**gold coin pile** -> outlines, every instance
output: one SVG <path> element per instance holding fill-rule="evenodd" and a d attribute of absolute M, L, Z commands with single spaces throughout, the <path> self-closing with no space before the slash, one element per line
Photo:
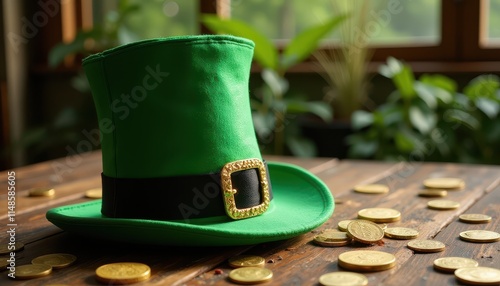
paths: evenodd
<path fill-rule="evenodd" d="M 444 250 L 445 248 L 445 244 L 439 241 L 433 240 L 412 240 L 408 242 L 407 246 L 408 248 L 418 252 L 428 253 L 435 252 L 439 252 Z"/>
<path fill-rule="evenodd" d="M 394 239 L 400 239 L 404 240 L 409 239 L 413 239 L 417 237 L 419 233 L 417 230 L 409 228 L 401 227 L 390 227 L 392 228 L 387 228 L 384 232 L 386 237 Z"/>
<path fill-rule="evenodd" d="M 43 255 L 35 258 L 30 262 L 33 264 L 22 265 L 16 268 L 16 279 L 30 279 L 42 277 L 46 276 L 52 273 L 52 269 L 58 269 L 66 267 L 70 265 L 76 261 L 76 256 L 70 254 L 60 253 L 52 254 Z"/>
<path fill-rule="evenodd" d="M 323 274 L 319 279 L 319 283 L 324 286 L 363 286 L 368 285 L 368 280 L 365 275 L 353 272 L 339 271 Z"/>
<path fill-rule="evenodd" d="M 265 264 L 265 260 L 263 257 L 251 255 L 241 255 L 230 258 L 228 261 L 229 265 L 234 268 L 247 267 L 263 267 Z"/>
<path fill-rule="evenodd" d="M 353 239 L 359 242 L 367 244 L 374 244 L 380 241 L 384 236 L 384 231 L 381 227 L 374 223 L 370 221 L 359 219 L 361 220 L 355 220 L 348 224 L 347 229 L 347 235 Z"/>
<path fill-rule="evenodd" d="M 463 222 L 470 223 L 486 223 L 491 221 L 492 217 L 487 215 L 481 214 L 463 214 L 459 216 L 459 220 Z"/>
<path fill-rule="evenodd" d="M 145 264 L 133 262 L 123 262 L 119 263 L 114 263 L 103 265 L 97 268 L 95 272 L 97 280 L 103 283 L 116 284 L 131 284 L 146 280 L 150 278 L 151 274 L 151 270 L 149 266 Z"/>
<path fill-rule="evenodd" d="M 443 257 L 435 260 L 434 260 L 433 264 L 435 269 L 445 272 L 452 272 L 460 268 L 467 267 L 476 267 L 478 266 L 478 262 L 472 259 L 460 257 Z"/>
<path fill-rule="evenodd" d="M 93 188 L 95 189 L 90 189 L 85 192 L 85 197 L 88 198 L 94 199 L 98 199 L 102 198 L 102 188 Z"/>
<path fill-rule="evenodd" d="M 348 237 L 346 233 L 333 229 L 326 229 L 320 234 L 314 237 L 313 241 L 317 244 L 322 246 L 333 247 L 344 246 L 352 242 L 352 238 Z"/>
<path fill-rule="evenodd" d="M 500 241 L 500 234 L 496 232 L 484 230 L 469 230 L 467 231 L 461 232 L 459 235 L 461 239 L 467 241 L 471 242 L 486 243 Z"/>
<path fill-rule="evenodd" d="M 55 190 L 51 188 L 34 188 L 29 191 L 29 196 L 32 197 L 51 197 L 55 195 Z"/>
<path fill-rule="evenodd" d="M 487 267 L 464 267 L 456 270 L 454 272 L 456 279 L 463 283 L 475 285 L 500 285 L 500 270 L 498 269 Z"/>
<path fill-rule="evenodd" d="M 396 265 L 396 259 L 394 255 L 389 253 L 380 251 L 362 250 L 358 250 L 352 251 L 345 252 L 339 255 L 338 260 L 338 265 L 343 268 L 350 270 L 357 271 L 365 271 L 369 272 L 376 271 L 380 271 L 390 269 Z"/>
<path fill-rule="evenodd" d="M 445 189 L 449 190 L 460 189 L 465 187 L 465 183 L 462 179 L 458 178 L 431 178 L 424 180 L 423 184 L 426 188 L 435 189 Z"/>
<path fill-rule="evenodd" d="M 379 184 L 370 184 L 366 185 L 358 185 L 353 188 L 355 192 L 361 193 L 372 194 L 380 194 L 387 193 L 389 192 L 389 188 L 387 185 Z"/>
<path fill-rule="evenodd" d="M 431 200 L 433 201 L 429 201 L 427 204 L 430 209 L 443 210 L 450 210 L 458 208 L 460 205 L 460 203 L 454 201 L 448 200 Z"/>
<path fill-rule="evenodd" d="M 268 281 L 272 279 L 273 275 L 272 271 L 266 268 L 260 267 L 240 267 L 242 268 L 237 268 L 233 270 L 229 273 L 229 279 L 235 283 L 244 284 L 252 284 L 263 283 Z"/>
<path fill-rule="evenodd" d="M 341 231 L 345 232 L 347 231 L 347 227 L 349 223 L 353 221 L 354 220 L 343 220 L 338 222 L 338 229 Z"/>

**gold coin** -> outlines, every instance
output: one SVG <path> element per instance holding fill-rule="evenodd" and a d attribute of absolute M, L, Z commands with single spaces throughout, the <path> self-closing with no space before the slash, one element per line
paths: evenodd
<path fill-rule="evenodd" d="M 370 221 L 362 220 L 355 220 L 348 224 L 347 231 L 348 235 L 357 241 L 368 244 L 372 244 L 377 242 L 381 240 L 384 236 L 384 231 L 381 227 L 374 223 Z"/>
<path fill-rule="evenodd" d="M 487 215 L 481 214 L 463 214 L 459 216 L 459 220 L 463 222 L 470 223 L 486 223 L 491 221 L 492 217 Z"/>
<path fill-rule="evenodd" d="M 102 198 L 102 188 L 93 188 L 95 189 L 90 189 L 85 192 L 85 197 L 93 199 L 98 199 Z"/>
<path fill-rule="evenodd" d="M 273 275 L 272 271 L 266 268 L 258 267 L 243 267 L 232 270 L 229 274 L 229 278 L 234 282 L 242 284 L 253 284 L 266 282 L 272 279 Z"/>
<path fill-rule="evenodd" d="M 500 240 L 500 234 L 496 232 L 484 230 L 469 230 L 460 233 L 460 237 L 461 239 L 466 241 L 484 243 L 491 242 L 495 242 Z"/>
<path fill-rule="evenodd" d="M 29 196 L 34 197 L 51 197 L 55 195 L 55 190 L 51 188 L 34 188 L 29 191 Z"/>
<path fill-rule="evenodd" d="M 52 267 L 50 265 L 42 264 L 26 264 L 28 265 L 24 265 L 18 266 L 16 267 L 15 276 L 16 279 L 30 279 L 42 277 L 49 275 L 52 271 Z"/>
<path fill-rule="evenodd" d="M 409 228 L 401 227 L 390 227 L 392 228 L 387 228 L 384 232 L 386 237 L 392 238 L 395 239 L 413 239 L 417 237 L 419 233 L 417 230 Z"/>
<path fill-rule="evenodd" d="M 343 246 L 348 244 L 352 242 L 352 239 L 348 237 L 346 233 L 345 232 L 341 232 L 337 230 L 331 229 L 325 229 L 321 234 L 314 237 L 313 241 L 317 244 L 322 246 L 333 247 Z"/>
<path fill-rule="evenodd" d="M 258 267 L 263 267 L 265 264 L 265 260 L 263 257 L 251 255 L 240 255 L 230 258 L 228 261 L 229 265 L 234 268 L 245 267 L 251 267 L 249 266 Z"/>
<path fill-rule="evenodd" d="M 338 222 L 338 229 L 341 231 L 345 232 L 347 231 L 347 227 L 349 223 L 353 221 L 354 220 L 343 220 Z"/>
<path fill-rule="evenodd" d="M 321 246 L 330 247 L 339 247 L 348 245 L 353 242 L 351 238 L 348 238 L 348 240 L 342 241 L 329 241 L 321 239 L 322 238 L 315 237 L 313 241 L 314 241 L 314 243 Z"/>
<path fill-rule="evenodd" d="M 379 184 L 370 184 L 366 185 L 358 185 L 353 188 L 355 192 L 361 193 L 372 194 L 378 194 L 387 193 L 389 192 L 389 188 L 387 185 Z"/>
<path fill-rule="evenodd" d="M 368 209 L 363 209 L 358 212 L 358 218 L 369 220 L 376 223 L 381 223 L 392 222 L 400 220 L 401 214 L 399 211 L 393 209 L 387 208 L 366 208 Z"/>
<path fill-rule="evenodd" d="M 377 224 L 382 230 L 386 230 L 387 228 L 387 224 L 383 223 L 377 223 Z"/>
<path fill-rule="evenodd" d="M 424 189 L 426 190 L 421 190 L 418 195 L 424 197 L 444 197 L 447 195 L 447 191 L 446 190 L 434 189 Z"/>
<path fill-rule="evenodd" d="M 498 269 L 487 267 L 466 267 L 455 270 L 454 274 L 457 279 L 462 282 L 467 284 L 478 285 L 500 285 L 500 270 Z"/>
<path fill-rule="evenodd" d="M 8 254 L 11 252 L 16 252 L 20 251 L 24 249 L 24 245 L 22 242 L 18 242 L 12 243 L 8 242 L 10 243 L 4 243 L 0 244 L 0 255 L 7 254 Z"/>
<path fill-rule="evenodd" d="M 408 248 L 418 252 L 422 252 L 426 253 L 437 252 L 443 251 L 445 248 L 445 244 L 439 241 L 433 240 L 412 240 L 408 242 L 407 246 Z"/>
<path fill-rule="evenodd" d="M 338 272 L 333 272 L 322 275 L 319 279 L 320 284 L 324 286 L 363 286 L 368 285 L 368 280 L 366 276 L 358 273 L 341 271 L 336 271 Z"/>
<path fill-rule="evenodd" d="M 458 208 L 460 205 L 460 203 L 454 201 L 448 200 L 432 200 L 427 203 L 428 207 L 432 209 L 441 210 L 449 210 Z"/>
<path fill-rule="evenodd" d="M 57 269 L 63 268 L 68 266 L 75 262 L 76 260 L 76 256 L 70 254 L 62 253 L 58 253 L 54 254 L 49 254 L 37 257 L 32 260 L 32 264 L 46 264 L 52 266 L 52 268 Z"/>
<path fill-rule="evenodd" d="M 459 189 L 464 187 L 465 183 L 462 179 L 458 178 L 431 178 L 424 180 L 423 185 L 428 188 L 437 189 Z"/>
<path fill-rule="evenodd" d="M 446 272 L 452 272 L 459 268 L 466 267 L 476 267 L 478 266 L 478 262 L 472 259 L 460 257 L 444 257 L 434 260 L 433 264 L 435 269 L 440 270 Z"/>
<path fill-rule="evenodd" d="M 355 271 L 380 271 L 390 269 L 396 265 L 396 260 L 395 256 L 389 253 L 379 251 L 363 250 L 358 250 L 356 251 L 351 251 L 343 253 L 338 256 L 338 265 L 343 268 Z"/>
<path fill-rule="evenodd" d="M 120 263 L 114 263 L 103 265 L 96 269 L 96 274 L 97 280 L 104 283 L 119 284 L 130 284 L 135 283 L 149 279 L 151 275 L 151 270 L 149 266 L 141 263 L 129 262 L 124 262 Z"/>

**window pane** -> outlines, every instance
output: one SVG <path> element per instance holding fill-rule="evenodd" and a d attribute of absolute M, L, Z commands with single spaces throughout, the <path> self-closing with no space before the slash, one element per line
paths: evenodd
<path fill-rule="evenodd" d="M 438 44 L 440 40 L 440 28 L 441 0 L 421 0 L 417 1 L 407 0 L 380 0 L 368 2 L 370 6 L 367 10 L 364 30 L 357 26 L 354 31 L 364 37 L 368 37 L 373 44 L 380 45 L 403 45 L 407 44 L 430 45 Z M 317 0 L 313 1 L 295 0 L 233 0 L 231 7 L 231 17 L 243 20 L 275 40 L 284 40 L 289 39 L 309 26 L 325 22 L 333 15 L 337 14 L 341 11 L 346 11 L 350 10 L 359 11 L 363 3 L 355 0 Z M 330 39 L 336 39 L 336 34 L 332 33 Z"/>
<path fill-rule="evenodd" d="M 94 0 L 93 5 L 94 21 L 95 25 L 111 26 L 118 19 L 120 14 L 123 15 L 125 11 L 130 11 L 124 19 L 121 29 L 127 31 L 134 39 L 132 40 L 140 39 L 181 35 L 194 34 L 199 33 L 198 22 L 198 0 L 150 0 L 146 1 L 136 0 L 122 1 L 114 0 L 110 1 Z M 136 9 L 131 7 L 136 5 Z"/>
<path fill-rule="evenodd" d="M 499 46 L 500 44 L 500 0 L 488 0 L 482 2 L 482 10 L 481 17 L 487 17 L 486 23 L 488 23 L 485 28 L 488 30 L 481 34 L 486 36 L 486 39 L 481 39 L 481 42 L 487 46 Z"/>

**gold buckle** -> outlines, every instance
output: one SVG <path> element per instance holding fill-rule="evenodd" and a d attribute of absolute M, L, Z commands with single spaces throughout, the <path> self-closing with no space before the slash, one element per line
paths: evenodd
<path fill-rule="evenodd" d="M 252 217 L 262 214 L 268 209 L 270 202 L 269 185 L 268 185 L 266 169 L 263 162 L 258 159 L 246 159 L 228 163 L 222 168 L 221 175 L 221 179 L 224 202 L 225 209 L 228 216 L 234 219 L 240 219 Z M 263 199 L 261 204 L 249 208 L 237 209 L 234 195 L 238 192 L 232 187 L 231 174 L 238 171 L 248 170 L 249 169 L 258 169 L 259 179 L 261 187 L 261 199 Z"/>

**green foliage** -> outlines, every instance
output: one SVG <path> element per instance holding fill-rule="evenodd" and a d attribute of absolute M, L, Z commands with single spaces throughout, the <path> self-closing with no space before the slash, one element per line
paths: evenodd
<path fill-rule="evenodd" d="M 358 131 L 348 139 L 351 146 L 350 156 L 356 158 L 369 158 L 389 160 L 421 160 L 478 163 L 500 163 L 500 97 L 500 77 L 493 75 L 482 75 L 475 78 L 463 89 L 463 93 L 458 92 L 457 84 L 451 79 L 442 75 L 422 75 L 417 81 L 409 66 L 393 58 L 389 58 L 386 65 L 381 66 L 380 73 L 392 80 L 397 89 L 389 95 L 387 102 L 372 112 L 362 111 L 355 112 L 352 117 L 353 128 Z"/>
<path fill-rule="evenodd" d="M 346 16 L 335 17 L 325 23 L 311 27 L 303 31 L 290 41 L 282 53 L 265 35 L 242 21 L 231 19 L 222 19 L 212 15 L 202 15 L 201 22 L 216 33 L 229 34 L 250 39 L 255 43 L 254 59 L 264 68 L 261 74 L 264 84 L 256 93 L 256 98 L 252 99 L 253 119 L 256 132 L 260 140 L 265 146 L 274 143 L 274 154 L 283 154 L 286 145 L 292 154 L 300 156 L 310 156 L 315 154 L 314 146 L 311 142 L 300 136 L 293 119 L 299 114 L 306 113 L 311 113 L 329 122 L 332 118 L 331 108 L 325 102 L 308 102 L 298 97 L 293 98 L 289 95 L 289 85 L 284 75 L 289 68 L 309 57 L 319 45 L 320 40 L 328 34 L 344 20 Z"/>

